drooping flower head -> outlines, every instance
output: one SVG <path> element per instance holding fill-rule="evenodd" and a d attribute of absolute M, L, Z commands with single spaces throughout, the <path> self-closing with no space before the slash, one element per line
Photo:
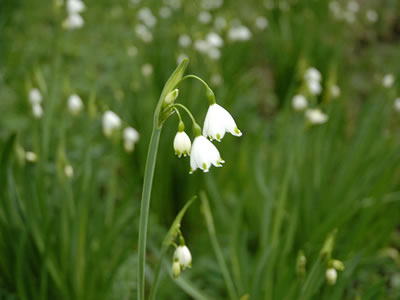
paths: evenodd
<path fill-rule="evenodd" d="M 76 94 L 72 94 L 68 99 L 68 108 L 71 114 L 76 115 L 80 113 L 80 112 L 83 108 L 83 103 L 80 97 Z"/>
<path fill-rule="evenodd" d="M 189 268 L 191 268 L 192 264 L 192 257 L 190 251 L 186 245 L 181 245 L 177 247 L 174 253 L 173 260 L 178 262 L 180 266 L 182 269 L 183 270 L 188 267 Z"/>
<path fill-rule="evenodd" d="M 114 131 L 120 129 L 121 125 L 121 120 L 118 115 L 111 111 L 106 111 L 103 116 L 102 122 L 103 126 L 103 131 L 105 136 L 107 137 L 111 136 Z"/>
<path fill-rule="evenodd" d="M 325 114 L 319 109 L 307 109 L 305 113 L 306 117 L 312 125 L 313 124 L 322 124 L 328 121 L 328 116 Z"/>
<path fill-rule="evenodd" d="M 124 146 L 124 147 L 127 152 L 132 152 L 134 149 L 135 144 L 138 142 L 140 136 L 136 129 L 135 129 L 132 127 L 126 127 L 123 132 Z"/>
<path fill-rule="evenodd" d="M 215 139 L 219 141 L 223 138 L 226 132 L 228 132 L 236 136 L 240 136 L 242 135 L 230 113 L 221 106 L 215 103 L 210 105 L 208 110 L 206 116 L 203 129 L 203 135 L 211 139 Z"/>
<path fill-rule="evenodd" d="M 174 139 L 173 145 L 175 153 L 179 158 L 183 155 L 182 154 L 186 157 L 188 155 L 190 155 L 191 147 L 191 141 L 189 137 L 186 133 L 185 131 L 178 131 Z"/>
<path fill-rule="evenodd" d="M 308 102 L 305 96 L 300 94 L 298 94 L 294 96 L 292 100 L 292 105 L 295 110 L 299 111 L 303 110 L 307 107 L 308 103 Z"/>
<path fill-rule="evenodd" d="M 203 136 L 199 135 L 194 139 L 193 144 L 191 149 L 190 166 L 191 166 L 190 173 L 192 173 L 198 168 L 204 171 L 204 172 L 208 172 L 212 164 L 216 167 L 222 167 L 222 163 L 225 161 L 222 159 L 218 150 L 208 139 Z"/>

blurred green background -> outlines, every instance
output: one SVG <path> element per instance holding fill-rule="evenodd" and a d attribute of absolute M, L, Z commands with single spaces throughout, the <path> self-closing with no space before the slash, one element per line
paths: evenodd
<path fill-rule="evenodd" d="M 169 275 L 173 250 L 164 260 L 156 299 L 400 299 L 400 120 L 400 26 L 400 3 L 396 0 L 372 1 L 281 0 L 251 1 L 213 0 L 192 1 L 174 0 L 145 1 L 141 0 L 83 0 L 84 9 L 68 0 L 0 0 L 0 299 L 34 300 L 39 299 L 136 299 L 137 239 L 141 191 L 154 110 L 165 81 L 183 57 L 191 59 L 186 73 L 198 75 L 210 84 L 218 103 L 231 113 L 244 135 L 239 138 L 227 135 L 221 143 L 215 143 L 225 161 L 224 167 L 189 175 L 189 158 L 176 158 L 172 144 L 179 123 L 173 115 L 163 128 L 154 180 L 149 225 L 145 285 L 150 289 L 162 241 L 176 215 L 190 197 L 204 191 L 203 198 L 194 202 L 183 219 L 181 229 L 193 257 L 193 267 L 175 280 Z M 201 126 L 208 106 L 204 88 L 198 82 L 186 80 L 180 87 L 179 102 L 188 106 Z M 121 118 L 123 127 L 132 126 L 141 134 L 133 152 L 125 152 L 122 129 L 108 139 L 102 132 L 102 116 L 109 109 Z M 304 94 L 310 108 L 320 109 L 329 118 L 325 124 L 312 124 L 304 112 L 294 109 L 292 99 L 297 94 Z M 312 94 L 304 77 L 310 66 L 321 72 L 321 94 Z M 330 257 L 342 261 L 346 269 L 337 272 L 337 282 L 329 285 L 324 272 L 332 267 Z M 30 92 L 35 88 L 40 90 L 42 115 L 35 118 Z M 83 103 L 83 110 L 74 115 L 68 108 L 68 99 L 71 94 L 79 95 Z M 207 197 L 215 225 L 216 236 L 206 223 L 203 204 Z M 217 259 L 212 237 L 216 238 L 223 256 Z M 187 132 L 193 138 L 189 119 L 184 116 Z M 73 175 L 65 171 L 72 166 Z M 215 33 L 221 40 L 208 36 Z"/>

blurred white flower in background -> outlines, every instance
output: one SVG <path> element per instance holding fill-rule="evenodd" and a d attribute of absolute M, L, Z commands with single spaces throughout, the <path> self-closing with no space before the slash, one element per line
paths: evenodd
<path fill-rule="evenodd" d="M 203 24 L 209 24 L 211 22 L 212 18 L 211 14 L 207 11 L 201 11 L 198 16 L 198 21 Z"/>
<path fill-rule="evenodd" d="M 190 155 L 191 145 L 191 141 L 189 137 L 186 133 L 186 132 L 182 130 L 183 131 L 178 131 L 174 139 L 173 145 L 175 153 L 179 158 L 183 155 L 182 154 L 186 157 L 188 155 Z"/>
<path fill-rule="evenodd" d="M 135 46 L 131 45 L 133 46 L 129 46 L 127 50 L 127 52 L 128 56 L 133 57 L 137 55 L 138 54 L 138 50 Z"/>
<path fill-rule="evenodd" d="M 40 104 L 42 101 L 42 95 L 39 89 L 37 88 L 32 88 L 29 92 L 29 103 L 30 101 L 31 105 Z"/>
<path fill-rule="evenodd" d="M 378 15 L 376 11 L 371 9 L 370 9 L 366 11 L 366 17 L 367 21 L 371 22 L 369 23 L 373 23 L 377 22 L 378 18 Z"/>
<path fill-rule="evenodd" d="M 179 65 L 183 60 L 188 58 L 188 55 L 187 55 L 183 53 L 182 53 L 178 55 L 177 60 L 177 64 Z"/>
<path fill-rule="evenodd" d="M 260 16 L 255 19 L 255 27 L 260 30 L 263 30 L 268 27 L 268 22 L 267 18 L 263 16 Z"/>
<path fill-rule="evenodd" d="M 208 172 L 211 165 L 218 167 L 222 167 L 223 161 L 218 150 L 213 143 L 203 136 L 200 135 L 195 138 L 193 142 L 191 150 L 190 165 L 191 166 L 190 171 L 190 175 L 198 168 L 204 171 L 204 172 Z"/>
<path fill-rule="evenodd" d="M 183 34 L 179 36 L 178 41 L 179 45 L 184 48 L 186 48 L 190 46 L 192 42 L 192 41 L 189 35 L 185 34 Z"/>
<path fill-rule="evenodd" d="M 306 70 L 304 77 L 309 91 L 309 92 L 314 95 L 318 95 L 320 94 L 322 90 L 321 81 L 322 77 L 320 72 L 315 68 L 311 67 Z"/>
<path fill-rule="evenodd" d="M 227 26 L 227 22 L 225 18 L 221 16 L 219 16 L 215 18 L 214 25 L 216 29 L 220 31 L 225 29 Z"/>
<path fill-rule="evenodd" d="M 382 85 L 387 88 L 390 88 L 393 84 L 395 80 L 394 75 L 392 74 L 386 74 L 382 79 Z"/>
<path fill-rule="evenodd" d="M 213 10 L 218 8 L 222 6 L 223 4 L 223 0 L 202 0 L 201 3 L 201 7 L 206 10 Z"/>
<path fill-rule="evenodd" d="M 71 178 L 72 178 L 74 174 L 74 170 L 72 166 L 68 164 L 68 166 L 67 164 L 64 168 L 64 173 L 66 177 Z"/>
<path fill-rule="evenodd" d="M 152 75 L 153 71 L 153 68 L 151 64 L 147 63 L 143 65 L 142 64 L 141 70 L 142 74 L 144 77 L 148 77 Z"/>
<path fill-rule="evenodd" d="M 143 7 L 137 12 L 137 16 L 139 20 L 140 20 L 147 26 L 151 28 L 155 26 L 157 22 L 157 20 L 155 16 L 153 15 L 151 10 L 147 7 Z"/>
<path fill-rule="evenodd" d="M 249 29 L 249 28 L 241 24 L 232 24 L 228 32 L 228 39 L 232 41 L 246 41 L 250 39 L 252 35 L 250 30 Z"/>
<path fill-rule="evenodd" d="M 113 112 L 109 110 L 103 114 L 102 123 L 103 128 L 103 132 L 106 137 L 110 137 L 113 133 L 115 131 L 119 130 L 121 127 L 122 122 L 118 115 Z"/>
<path fill-rule="evenodd" d="M 400 112 L 400 97 L 398 98 L 396 98 L 394 102 L 394 107 L 395 111 Z"/>
<path fill-rule="evenodd" d="M 69 14 L 77 14 L 81 13 L 85 10 L 85 6 L 83 2 L 80 0 L 67 0 L 66 5 L 68 15 Z"/>
<path fill-rule="evenodd" d="M 159 9 L 159 14 L 161 18 L 166 19 L 168 18 L 172 15 L 172 11 L 169 7 L 165 6 L 164 6 Z"/>
<path fill-rule="evenodd" d="M 181 8 L 181 0 L 163 0 L 164 4 L 165 4 L 172 8 L 172 9 L 177 10 Z"/>
<path fill-rule="evenodd" d="M 357 13 L 358 12 L 360 7 L 358 3 L 359 2 L 357 2 L 353 0 L 351 1 L 349 1 L 347 5 L 347 9 L 352 12 L 355 13 Z"/>
<path fill-rule="evenodd" d="M 144 25 L 142 24 L 138 24 L 137 26 L 136 24 L 135 31 L 136 33 L 139 38 L 142 39 L 143 42 L 148 43 L 152 42 L 153 38 L 153 36 L 149 29 Z"/>
<path fill-rule="evenodd" d="M 77 29 L 83 27 L 84 23 L 84 19 L 78 14 L 69 14 L 65 20 L 64 21 L 63 26 L 67 29 Z"/>
<path fill-rule="evenodd" d="M 340 96 L 341 92 L 340 87 L 336 85 L 332 85 L 330 89 L 331 94 L 333 98 L 336 98 Z"/>
<path fill-rule="evenodd" d="M 328 284 L 333 285 L 336 283 L 337 279 L 337 273 L 336 269 L 332 268 L 328 268 L 326 271 L 325 276 L 328 283 Z"/>
<path fill-rule="evenodd" d="M 28 162 L 32 162 L 32 163 L 37 161 L 37 157 L 36 153 L 28 151 L 28 152 L 25 153 L 25 158 Z"/>
<path fill-rule="evenodd" d="M 134 149 L 135 144 L 139 141 L 140 136 L 136 129 L 135 129 L 132 127 L 126 127 L 123 132 L 124 146 L 125 150 L 128 152 L 132 152 Z"/>
<path fill-rule="evenodd" d="M 303 110 L 308 106 L 308 102 L 305 96 L 300 94 L 296 95 L 295 95 L 292 100 L 292 106 L 295 110 L 299 111 Z"/>
<path fill-rule="evenodd" d="M 215 32 L 211 32 L 207 34 L 206 39 L 206 40 L 210 46 L 219 48 L 223 46 L 224 43 L 222 38 L 216 33 Z"/>
<path fill-rule="evenodd" d="M 37 119 L 40 119 L 42 117 L 43 113 L 43 109 L 41 105 L 42 104 L 36 103 L 38 104 L 33 104 L 32 107 L 32 112 L 33 116 Z"/>
<path fill-rule="evenodd" d="M 83 103 L 80 97 L 76 94 L 72 94 L 68 99 L 68 107 L 69 111 L 71 114 L 76 115 L 78 114 L 82 111 L 83 107 Z"/>
<path fill-rule="evenodd" d="M 343 12 L 341 8 L 339 3 L 336 1 L 330 1 L 329 4 L 329 8 L 332 13 L 333 14 L 335 18 L 340 19 L 343 17 Z"/>
<path fill-rule="evenodd" d="M 322 124 L 327 122 L 328 120 L 328 116 L 325 114 L 319 109 L 307 109 L 305 113 L 305 115 L 308 120 L 311 124 Z"/>
<path fill-rule="evenodd" d="M 235 136 L 241 136 L 242 134 L 238 128 L 233 118 L 230 113 L 221 106 L 215 103 L 210 105 L 207 112 L 204 123 L 203 130 L 203 136 L 208 137 L 212 140 L 215 139 L 219 142 L 223 138 L 226 132 L 228 132 Z"/>
<path fill-rule="evenodd" d="M 211 80 L 211 82 L 214 86 L 218 86 L 222 85 L 223 81 L 223 77 L 219 74 L 213 74 L 211 77 L 210 82 Z"/>

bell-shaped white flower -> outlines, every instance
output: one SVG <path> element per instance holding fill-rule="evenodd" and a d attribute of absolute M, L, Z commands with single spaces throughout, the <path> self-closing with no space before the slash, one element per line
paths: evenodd
<path fill-rule="evenodd" d="M 180 266 L 183 270 L 188 267 L 190 268 L 192 265 L 192 257 L 190 251 L 186 245 L 181 245 L 176 248 L 176 249 L 173 256 L 173 262 L 178 261 Z"/>
<path fill-rule="evenodd" d="M 76 94 L 72 94 L 68 99 L 68 110 L 69 110 L 71 114 L 76 115 L 80 113 L 83 108 L 83 103 L 80 97 Z"/>
<path fill-rule="evenodd" d="M 203 130 L 203 135 L 211 139 L 215 139 L 219 141 L 223 138 L 226 132 L 228 132 L 236 136 L 240 136 L 242 135 L 230 113 L 221 106 L 215 103 L 210 105 L 205 118 Z"/>
<path fill-rule="evenodd" d="M 120 129 L 121 125 L 121 120 L 118 115 L 111 111 L 106 111 L 103 115 L 103 117 L 102 122 L 104 135 L 107 137 L 110 137 L 114 131 Z"/>
<path fill-rule="evenodd" d="M 190 174 L 194 172 L 198 168 L 204 171 L 204 172 L 208 172 L 212 164 L 217 167 L 221 167 L 224 162 L 222 159 L 218 150 L 206 137 L 199 135 L 194 139 L 191 150 L 190 164 L 191 168 L 190 170 Z"/>
<path fill-rule="evenodd" d="M 307 109 L 305 113 L 306 117 L 312 125 L 313 124 L 322 124 L 328 121 L 328 116 L 325 114 L 319 109 Z"/>
<path fill-rule="evenodd" d="M 308 103 L 308 102 L 305 96 L 300 94 L 296 95 L 295 95 L 292 100 L 292 105 L 295 110 L 299 111 L 303 110 L 307 107 Z"/>
<path fill-rule="evenodd" d="M 315 68 L 313 67 L 311 67 L 307 69 L 304 76 L 306 81 L 321 81 L 322 77 L 320 72 Z"/>
<path fill-rule="evenodd" d="M 42 102 L 42 96 L 40 90 L 36 88 L 32 88 L 29 92 L 29 101 L 32 105 L 39 104 Z"/>
<path fill-rule="evenodd" d="M 175 153 L 179 158 L 183 155 L 182 154 L 186 157 L 188 155 L 190 155 L 191 145 L 191 141 L 189 137 L 186 133 L 185 131 L 178 131 L 174 139 L 173 145 Z"/>
<path fill-rule="evenodd" d="M 83 2 L 80 0 L 67 0 L 67 1 L 66 5 L 68 14 L 77 14 L 82 12 L 85 10 L 85 6 Z"/>
<path fill-rule="evenodd" d="M 124 146 L 124 147 L 127 152 L 132 152 L 134 149 L 135 144 L 138 142 L 140 136 L 136 129 L 135 129 L 131 127 L 126 127 L 123 132 Z"/>
<path fill-rule="evenodd" d="M 337 273 L 336 269 L 332 268 L 328 268 L 326 271 L 325 276 L 327 281 L 330 285 L 334 285 L 336 283 L 337 277 Z"/>

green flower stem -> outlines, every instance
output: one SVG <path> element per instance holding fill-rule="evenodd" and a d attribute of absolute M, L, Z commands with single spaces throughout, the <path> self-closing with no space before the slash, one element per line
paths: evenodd
<path fill-rule="evenodd" d="M 196 137 L 200 135 L 201 135 L 201 128 L 196 122 L 193 116 L 187 107 L 179 103 L 176 103 L 172 105 L 173 109 L 175 107 L 179 107 L 183 109 L 188 114 L 191 119 L 192 120 L 194 133 Z"/>
<path fill-rule="evenodd" d="M 139 276 L 138 281 L 138 300 L 145 300 L 145 256 L 147 236 L 147 229 L 152 185 L 154 172 L 156 161 L 157 153 L 161 131 L 161 128 L 153 128 L 148 153 L 146 164 L 145 175 L 142 195 L 140 217 L 138 251 L 138 272 Z"/>
<path fill-rule="evenodd" d="M 191 79 L 189 78 L 195 79 L 199 81 L 205 86 L 206 90 L 206 94 L 210 105 L 214 104 L 216 103 L 215 98 L 215 96 L 212 90 L 205 81 L 198 77 L 198 76 L 191 74 L 183 77 L 177 85 L 177 86 L 183 81 L 186 79 Z"/>

